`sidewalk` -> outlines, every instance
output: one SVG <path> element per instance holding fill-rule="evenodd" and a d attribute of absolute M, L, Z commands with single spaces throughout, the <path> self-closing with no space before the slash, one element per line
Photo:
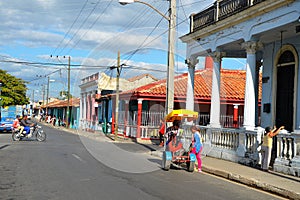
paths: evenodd
<path fill-rule="evenodd" d="M 296 199 L 300 200 L 300 178 L 270 171 L 271 172 L 264 172 L 258 169 L 253 168 L 236 163 L 231 162 L 210 157 L 202 157 L 202 172 L 207 173 L 215 175 L 221 177 L 262 190 L 291 199 Z M 163 148 L 158 146 L 159 145 L 149 143 L 145 144 L 136 143 L 128 139 L 122 138 L 118 138 L 118 140 L 112 142 L 117 146 L 125 150 L 135 152 L 143 152 L 151 154 L 153 156 L 161 158 L 162 154 Z M 98 132 L 96 133 L 84 132 L 84 135 L 88 135 L 89 138 L 104 137 L 106 136 L 103 134 Z M 75 133 L 74 131 L 61 128 L 59 130 L 64 130 Z M 105 135 L 113 141 L 114 136 Z M 78 134 L 82 133 L 78 130 Z"/>

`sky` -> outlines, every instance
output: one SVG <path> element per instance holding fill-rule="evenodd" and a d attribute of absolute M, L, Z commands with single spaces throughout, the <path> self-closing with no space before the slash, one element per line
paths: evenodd
<path fill-rule="evenodd" d="M 68 56 L 71 61 L 71 94 L 79 97 L 80 91 L 78 86 L 82 78 L 97 72 L 103 72 L 112 76 L 116 76 L 116 71 L 110 67 L 117 65 L 117 54 L 120 50 L 121 58 L 121 64 L 129 65 L 122 70 L 121 78 L 130 78 L 137 75 L 149 73 L 159 79 L 166 78 L 167 74 L 161 71 L 168 71 L 166 66 L 167 60 L 168 21 L 150 8 L 140 3 L 135 3 L 128 5 L 120 5 L 117 0 L 10 0 L 8 1 L 0 1 L 0 68 L 15 76 L 28 82 L 28 96 L 36 101 L 42 99 L 42 92 L 47 87 L 48 75 L 50 80 L 49 97 L 57 97 L 60 91 L 67 90 L 67 70 Z M 180 74 L 188 70 L 184 63 L 186 48 L 179 38 L 189 32 L 189 15 L 199 12 L 212 4 L 214 0 L 177 0 L 177 16 L 175 73 Z M 165 0 L 144 0 L 168 16 L 169 2 Z M 221 64 L 223 68 L 244 69 L 245 61 L 230 59 Z M 203 68 L 203 60 L 201 59 L 195 69 Z"/>

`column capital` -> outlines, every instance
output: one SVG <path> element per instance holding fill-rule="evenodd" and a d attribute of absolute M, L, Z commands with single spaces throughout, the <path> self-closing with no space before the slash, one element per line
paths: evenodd
<path fill-rule="evenodd" d="M 196 67 L 194 66 L 199 63 L 199 61 L 196 57 L 192 56 L 191 57 L 185 60 L 185 64 L 189 65 L 188 66 L 188 68 L 192 67 Z"/>
<path fill-rule="evenodd" d="M 142 104 L 143 99 L 136 99 L 138 100 L 138 104 Z"/>
<path fill-rule="evenodd" d="M 214 62 L 216 62 L 220 63 L 222 60 L 222 58 L 226 56 L 226 52 L 214 51 L 216 52 L 212 52 L 211 54 L 211 58 L 212 57 Z"/>
<path fill-rule="evenodd" d="M 261 49 L 263 46 L 264 45 L 260 42 L 256 41 L 248 41 L 243 43 L 242 42 L 241 46 L 244 50 L 245 49 L 248 54 L 255 54 L 257 50 Z"/>
<path fill-rule="evenodd" d="M 235 110 L 236 109 L 241 105 L 239 104 L 233 104 Z"/>

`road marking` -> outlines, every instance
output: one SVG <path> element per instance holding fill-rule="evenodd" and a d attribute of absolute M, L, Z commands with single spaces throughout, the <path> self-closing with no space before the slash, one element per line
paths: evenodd
<path fill-rule="evenodd" d="M 77 155 L 75 154 L 73 154 L 71 155 L 80 161 L 84 163 L 85 163 L 85 161 Z"/>

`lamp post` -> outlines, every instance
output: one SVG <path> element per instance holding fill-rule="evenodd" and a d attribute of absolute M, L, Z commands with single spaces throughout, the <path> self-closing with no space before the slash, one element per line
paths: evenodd
<path fill-rule="evenodd" d="M 175 45 L 175 41 L 176 13 L 176 0 L 168 0 L 170 1 L 169 12 L 169 16 L 166 16 L 154 7 L 148 3 L 137 0 L 119 0 L 119 3 L 123 5 L 129 4 L 135 2 L 144 4 L 151 8 L 166 19 L 167 19 L 169 23 L 168 42 L 168 60 L 167 65 L 168 63 L 167 73 L 166 100 L 166 104 L 165 108 L 166 113 L 170 113 L 173 109 L 174 101 L 174 65 L 175 61 L 174 57 Z"/>

